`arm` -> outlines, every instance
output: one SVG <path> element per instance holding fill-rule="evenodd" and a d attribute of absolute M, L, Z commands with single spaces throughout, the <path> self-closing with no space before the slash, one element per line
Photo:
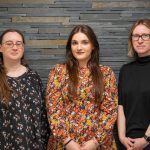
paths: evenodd
<path fill-rule="evenodd" d="M 118 116 L 117 121 L 118 129 L 119 139 L 122 144 L 128 149 L 133 147 L 133 140 L 131 138 L 127 138 L 126 135 L 126 121 L 124 113 L 124 110 L 122 105 L 119 105 L 118 108 Z"/>
<path fill-rule="evenodd" d="M 118 107 L 118 118 L 117 118 L 118 132 L 119 138 L 122 144 L 123 139 L 126 137 L 126 126 L 125 119 L 126 121 L 125 117 L 123 107 L 124 106 L 120 105 Z"/>
<path fill-rule="evenodd" d="M 46 149 L 48 141 L 48 139 L 50 134 L 50 130 L 48 122 L 46 109 L 45 98 L 45 93 L 42 82 L 38 74 L 37 79 L 38 77 L 38 85 L 39 83 L 38 89 L 39 93 L 40 91 L 41 97 L 40 111 L 41 117 L 40 123 L 41 127 L 40 125 L 41 129 L 40 131 L 41 137 L 41 143 L 42 141 L 41 146 L 43 149 Z"/>
<path fill-rule="evenodd" d="M 46 147 L 47 147 L 49 135 L 51 134 L 50 128 L 49 127 L 47 115 L 45 102 L 45 98 L 44 98 L 41 104 L 41 137 L 42 145 Z M 46 149 L 45 147 L 44 149 Z"/>
<path fill-rule="evenodd" d="M 134 149 L 132 150 L 135 150 L 144 149 L 146 146 L 150 144 L 150 143 L 145 140 L 144 137 L 139 138 L 133 139 L 134 141 Z M 150 125 L 149 125 L 145 133 L 145 136 L 146 134 L 149 138 L 150 136 Z"/>
<path fill-rule="evenodd" d="M 64 71 L 63 69 L 65 68 L 59 68 L 61 67 L 57 65 L 56 67 L 51 70 L 49 75 L 48 80 L 46 94 L 47 104 L 48 118 L 49 124 L 53 134 L 56 139 L 63 143 L 69 136 L 70 138 L 68 131 L 66 123 L 66 117 L 64 105 L 64 100 L 63 102 L 62 96 L 61 89 L 63 85 L 62 81 L 64 76 L 63 75 Z"/>
<path fill-rule="evenodd" d="M 132 149 L 133 145 L 133 140 L 130 138 L 126 137 L 126 119 L 124 111 L 124 103 L 125 99 L 124 101 L 123 90 L 121 89 L 125 88 L 123 86 L 123 80 L 124 82 L 123 76 L 124 74 L 123 69 L 122 67 L 119 74 L 118 89 L 119 100 L 118 113 L 117 123 L 118 127 L 118 133 L 120 142 L 128 149 Z"/>
<path fill-rule="evenodd" d="M 52 69 L 49 75 L 47 86 L 46 96 L 47 100 L 48 122 L 49 120 L 50 127 L 55 138 L 58 141 L 64 144 L 65 145 L 71 138 L 70 134 L 69 133 L 69 125 L 67 117 L 68 116 L 70 112 L 68 111 L 66 111 L 68 106 L 68 105 L 64 99 L 63 98 L 62 93 L 63 89 L 66 84 L 65 79 L 66 76 L 65 71 L 65 67 L 63 66 L 58 65 L 53 69 Z M 79 150 L 80 145 L 73 140 L 70 142 L 65 146 L 67 150 Z"/>
<path fill-rule="evenodd" d="M 39 149 L 44 150 L 46 150 L 47 145 L 50 132 L 50 131 L 47 118 L 47 114 L 46 110 L 45 99 L 44 90 L 41 78 L 40 77 L 37 72 L 34 71 L 29 68 L 29 75 L 28 80 L 29 78 L 30 82 L 27 82 L 28 86 L 28 88 L 32 91 L 36 93 L 31 97 L 34 98 L 32 99 L 36 99 L 36 101 L 34 100 L 34 103 L 32 103 L 34 108 L 33 110 L 35 114 L 33 116 L 35 119 L 36 120 L 35 129 L 37 133 L 37 137 L 39 142 Z"/>
<path fill-rule="evenodd" d="M 105 73 L 107 74 L 105 75 L 104 73 L 104 91 L 102 103 L 100 106 L 100 119 L 99 126 L 95 135 L 95 137 L 100 145 L 104 142 L 106 138 L 108 138 L 109 133 L 111 133 L 113 129 L 115 121 L 116 121 L 117 115 L 118 97 L 116 82 L 116 80 L 114 72 L 109 68 L 105 71 L 109 71 Z"/>

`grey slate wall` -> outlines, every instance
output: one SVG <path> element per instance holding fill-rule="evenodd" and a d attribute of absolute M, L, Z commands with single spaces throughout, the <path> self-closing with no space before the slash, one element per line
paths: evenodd
<path fill-rule="evenodd" d="M 138 19 L 143 18 L 150 18 L 150 0 L 0 0 L 0 33 L 6 29 L 11 28 L 15 28 L 23 31 L 26 39 L 26 47 L 25 54 L 28 61 L 32 68 L 38 72 L 42 78 L 44 84 L 46 84 L 48 74 L 51 67 L 57 63 L 61 62 L 65 60 L 65 45 L 68 35 L 75 24 L 87 24 L 91 26 L 94 30 L 98 38 L 100 45 L 100 59 L 102 64 L 108 65 L 112 67 L 118 77 L 119 70 L 122 65 L 127 62 L 130 61 L 127 57 L 127 44 L 128 32 L 133 22 Z"/>
<path fill-rule="evenodd" d="M 98 38 L 100 45 L 100 55 L 101 63 L 107 65 L 111 66 L 115 72 L 117 76 L 121 65 L 129 61 L 126 55 L 127 53 L 127 41 L 128 31 L 131 25 L 136 19 L 143 18 L 150 18 L 150 0 L 74 0 L 8 0 L 0 0 L 0 32 L 8 28 L 16 28 L 23 31 L 25 35 L 26 41 L 26 49 L 25 54 L 28 61 L 32 68 L 36 70 L 40 75 L 44 83 L 46 83 L 47 78 L 50 68 L 57 63 L 64 61 L 65 57 L 65 44 L 69 33 L 74 25 L 81 24 L 87 24 L 91 26 L 94 30 Z"/>

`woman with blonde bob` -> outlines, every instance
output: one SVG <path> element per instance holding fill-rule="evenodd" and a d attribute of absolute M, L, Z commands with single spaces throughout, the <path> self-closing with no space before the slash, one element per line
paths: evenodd
<path fill-rule="evenodd" d="M 129 35 L 128 44 L 128 56 L 135 58 L 135 60 L 127 64 L 123 65 L 120 71 L 118 88 L 119 92 L 119 96 L 118 117 L 118 129 L 119 137 L 121 144 L 121 150 L 127 149 L 128 150 L 150 150 L 150 19 L 140 19 L 135 22 L 131 28 Z"/>

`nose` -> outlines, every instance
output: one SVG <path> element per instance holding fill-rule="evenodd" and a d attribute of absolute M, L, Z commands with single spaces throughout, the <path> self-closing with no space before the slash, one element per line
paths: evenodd
<path fill-rule="evenodd" d="M 14 43 L 12 48 L 15 50 L 17 50 L 17 45 L 15 44 Z"/>
<path fill-rule="evenodd" d="M 82 49 L 82 45 L 80 44 L 78 44 L 77 49 L 78 51 Z"/>
<path fill-rule="evenodd" d="M 140 38 L 139 36 L 138 42 L 140 43 L 144 41 L 141 36 Z"/>

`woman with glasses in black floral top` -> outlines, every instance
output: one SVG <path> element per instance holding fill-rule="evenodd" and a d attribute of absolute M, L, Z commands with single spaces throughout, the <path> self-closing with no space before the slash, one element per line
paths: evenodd
<path fill-rule="evenodd" d="M 43 93 L 42 83 L 39 75 L 28 67 L 24 60 L 24 46 L 25 42 L 23 34 L 20 31 L 12 29 L 8 29 L 1 34 L 0 39 L 0 149 L 3 150 L 45 150 L 47 146 L 47 142 L 49 134 L 49 130 L 48 126 L 44 100 Z"/>

